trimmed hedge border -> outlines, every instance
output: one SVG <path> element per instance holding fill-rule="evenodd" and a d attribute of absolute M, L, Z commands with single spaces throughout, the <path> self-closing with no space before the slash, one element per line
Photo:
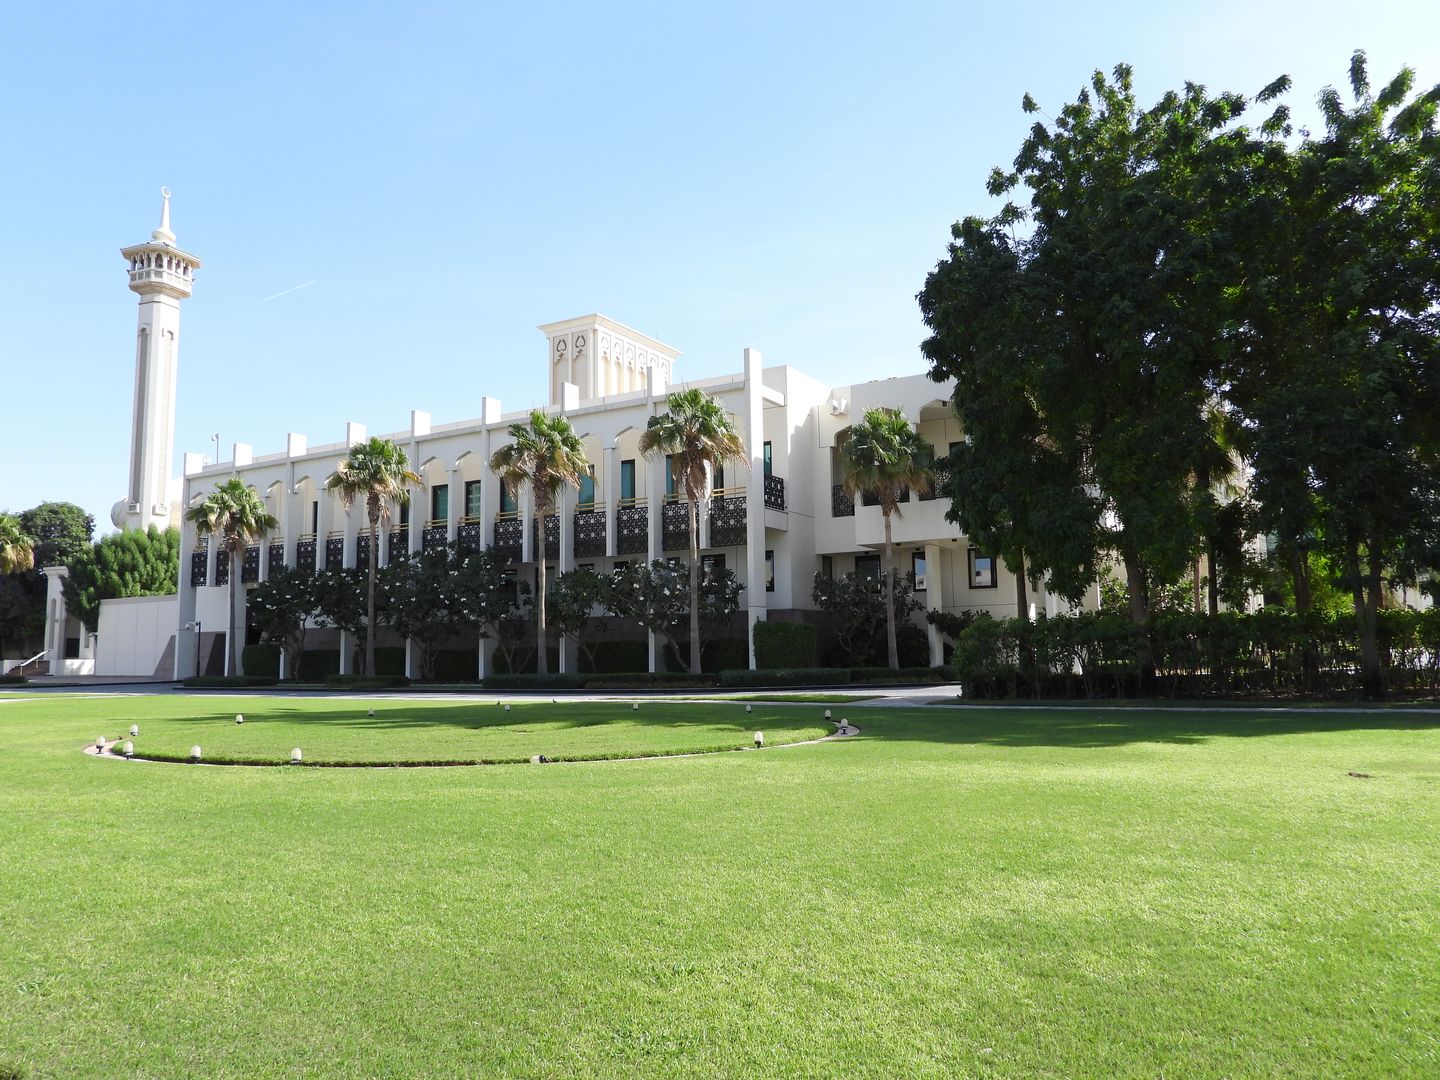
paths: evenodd
<path fill-rule="evenodd" d="M 0 675 L 0 685 L 18 685 L 28 683 L 28 677 L 23 675 L 13 674 Z"/>

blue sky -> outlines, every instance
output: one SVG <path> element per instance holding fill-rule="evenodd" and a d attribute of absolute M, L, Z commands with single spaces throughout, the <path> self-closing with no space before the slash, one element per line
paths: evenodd
<path fill-rule="evenodd" d="M 174 189 L 173 226 L 181 246 L 206 260 L 183 316 L 176 455 L 249 441 L 259 454 L 282 450 L 286 431 L 304 432 L 314 444 L 341 440 L 348 419 L 380 432 L 404 429 L 415 407 L 442 423 L 476 416 L 486 394 L 512 410 L 543 402 L 546 352 L 536 324 L 598 310 L 682 349 L 681 378 L 737 371 L 744 346 L 837 383 L 921 370 L 915 294 L 945 246 L 952 220 L 987 208 L 985 173 L 1012 160 L 1028 125 L 1018 103 L 1027 90 L 1050 112 L 1073 97 L 1093 69 L 1131 62 L 1142 101 L 1187 81 L 1250 93 L 1284 72 L 1296 78 L 1290 101 L 1305 116 L 1322 85 L 1343 84 L 1351 50 L 1365 48 L 1377 82 L 1408 62 L 1426 85 L 1439 80 L 1440 3 L 936 4 L 470 4 L 16 4 L 6 15 L 4 141 L 11 163 L 0 175 L 11 256 L 0 263 L 6 334 L 0 361 L 6 403 L 0 433 L 0 509 L 65 498 L 91 510 L 102 533 L 127 477 L 135 305 L 117 249 L 147 239 L 158 218 L 160 185 Z"/>

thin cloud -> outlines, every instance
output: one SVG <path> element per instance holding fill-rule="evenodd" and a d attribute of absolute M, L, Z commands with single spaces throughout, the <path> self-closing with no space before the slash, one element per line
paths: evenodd
<path fill-rule="evenodd" d="M 264 304 L 279 298 L 306 288 L 317 283 L 316 280 L 312 280 L 281 291 L 257 301 L 258 304 Z"/>

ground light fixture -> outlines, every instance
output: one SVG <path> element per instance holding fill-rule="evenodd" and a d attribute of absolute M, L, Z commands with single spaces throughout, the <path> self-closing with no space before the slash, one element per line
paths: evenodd
<path fill-rule="evenodd" d="M 375 715 L 375 710 L 371 707 L 367 712 L 367 716 L 373 718 Z"/>
<path fill-rule="evenodd" d="M 127 759 L 133 757 L 134 751 L 134 747 L 133 742 L 126 741 L 123 746 L 123 754 Z"/>
<path fill-rule="evenodd" d="M 130 728 L 130 732 L 131 737 L 138 737 L 140 733 L 140 729 L 138 725 L 132 724 Z"/>
<path fill-rule="evenodd" d="M 292 750 L 290 760 L 292 764 L 298 764 L 302 763 L 303 757 L 301 748 L 297 747 Z"/>
<path fill-rule="evenodd" d="M 752 706 L 748 704 L 744 707 L 747 714 L 752 714 Z"/>
<path fill-rule="evenodd" d="M 97 750 L 103 750 L 105 745 L 105 738 L 103 735 L 96 738 L 95 743 Z"/>
<path fill-rule="evenodd" d="M 824 717 L 827 721 L 832 719 L 832 711 L 827 708 L 824 713 Z"/>
<path fill-rule="evenodd" d="M 190 761 L 197 763 L 202 759 L 202 750 L 199 744 L 192 746 L 190 753 Z"/>
<path fill-rule="evenodd" d="M 509 703 L 505 703 L 503 707 L 504 711 L 507 712 L 511 711 L 511 707 Z"/>
<path fill-rule="evenodd" d="M 244 718 L 243 714 L 239 714 L 237 713 L 235 717 L 235 721 L 237 725 L 244 723 Z"/>
<path fill-rule="evenodd" d="M 756 731 L 754 734 L 754 744 L 757 749 L 764 747 L 764 736 L 763 731 Z"/>
<path fill-rule="evenodd" d="M 638 703 L 632 703 L 632 711 L 638 711 L 639 707 Z"/>

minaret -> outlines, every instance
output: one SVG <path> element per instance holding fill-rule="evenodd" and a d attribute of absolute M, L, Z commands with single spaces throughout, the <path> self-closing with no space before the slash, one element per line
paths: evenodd
<path fill-rule="evenodd" d="M 195 272 L 202 265 L 200 259 L 177 248 L 170 226 L 170 190 L 161 187 L 163 202 L 160 222 L 148 242 L 122 249 L 121 254 L 129 263 L 129 288 L 139 296 L 131 455 L 128 494 L 112 508 L 112 521 L 120 529 L 143 529 L 152 523 L 163 529 L 172 523 L 172 511 L 177 495 L 172 475 L 180 310 L 180 301 L 190 296 Z"/>

